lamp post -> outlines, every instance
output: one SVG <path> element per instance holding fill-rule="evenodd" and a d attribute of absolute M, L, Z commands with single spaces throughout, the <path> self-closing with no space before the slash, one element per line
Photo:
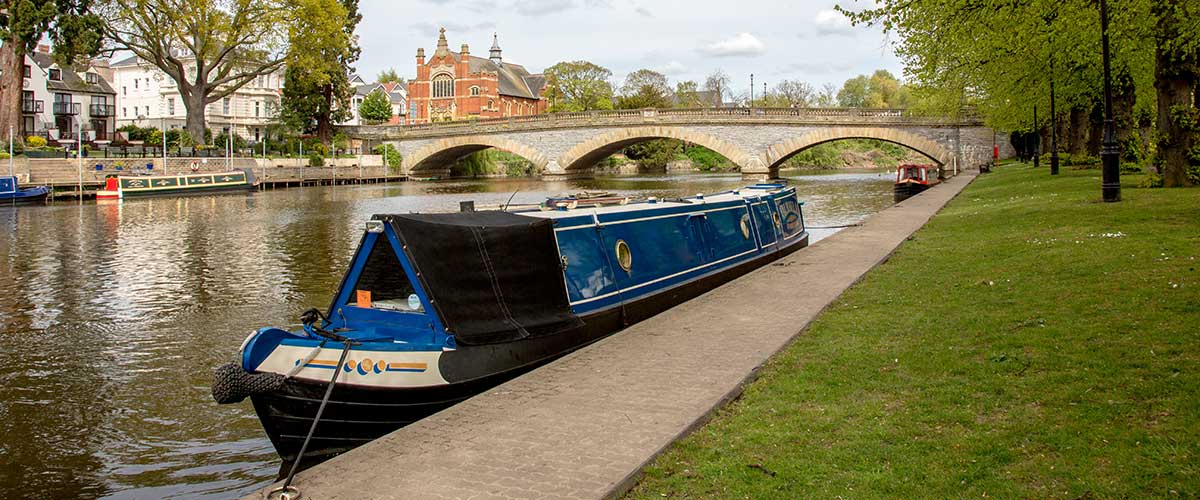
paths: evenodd
<path fill-rule="evenodd" d="M 750 75 L 750 98 L 749 107 L 753 109 L 754 95 L 754 76 L 752 72 Z"/>
<path fill-rule="evenodd" d="M 1106 0 L 1100 0 L 1103 72 L 1104 76 L 1104 138 L 1100 155 L 1102 164 L 1102 196 L 1104 202 L 1116 202 L 1121 200 L 1118 150 L 1115 139 L 1114 123 L 1112 107 L 1109 39 L 1108 34 L 1108 20 Z"/>
<path fill-rule="evenodd" d="M 1040 167 L 1040 129 L 1037 117 L 1037 104 L 1035 103 L 1033 107 L 1033 122 L 1034 126 L 1033 128 L 1035 140 L 1033 155 L 1033 164 L 1035 169 Z"/>
<path fill-rule="evenodd" d="M 1051 124 L 1052 131 L 1051 136 L 1050 171 L 1051 175 L 1059 175 L 1059 162 L 1057 136 L 1057 123 L 1056 102 L 1053 58 L 1051 58 L 1050 96 L 1051 112 L 1052 117 Z"/>
<path fill-rule="evenodd" d="M 82 182 L 83 178 L 82 173 L 83 169 L 82 142 L 82 119 L 76 119 L 77 125 L 77 160 L 78 166 L 78 185 L 79 201 L 82 202 L 83 198 L 83 189 Z"/>
<path fill-rule="evenodd" d="M 161 171 L 163 175 L 167 175 L 167 154 L 168 140 L 167 129 L 165 123 L 165 114 L 161 117 L 162 135 L 162 141 L 163 163 Z"/>

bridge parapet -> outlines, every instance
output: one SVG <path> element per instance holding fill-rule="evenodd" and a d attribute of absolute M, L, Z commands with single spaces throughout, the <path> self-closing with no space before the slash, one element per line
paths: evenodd
<path fill-rule="evenodd" d="M 762 124 L 817 125 L 914 126 L 945 127 L 980 126 L 982 121 L 972 114 L 956 119 L 920 115 L 904 109 L 832 108 L 673 108 L 668 109 L 614 110 L 600 110 L 566 113 L 552 113 L 517 117 L 463 120 L 412 125 L 376 125 L 342 126 L 338 128 L 353 138 L 375 140 L 395 140 L 569 128 L 642 125 Z"/>

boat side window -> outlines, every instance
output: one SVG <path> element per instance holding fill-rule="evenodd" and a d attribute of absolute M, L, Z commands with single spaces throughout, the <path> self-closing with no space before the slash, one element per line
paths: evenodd
<path fill-rule="evenodd" d="M 804 227 L 800 205 L 795 198 L 787 198 L 778 201 L 777 206 L 781 220 L 781 228 L 784 234 L 788 236 L 794 235 L 802 231 Z"/>
<path fill-rule="evenodd" d="M 415 288 L 409 280 L 400 262 L 387 239 L 380 237 L 375 243 L 345 305 L 360 307 L 407 312 L 424 312 L 424 308 L 415 292 Z"/>

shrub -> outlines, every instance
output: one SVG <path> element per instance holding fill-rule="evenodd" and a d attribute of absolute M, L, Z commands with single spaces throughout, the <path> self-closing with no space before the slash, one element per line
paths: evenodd
<path fill-rule="evenodd" d="M 0 160 L 6 160 L 10 158 L 10 155 L 6 152 L 0 152 Z"/>
<path fill-rule="evenodd" d="M 1163 177 L 1156 172 L 1150 171 L 1143 180 L 1139 183 L 1139 187 L 1146 188 L 1160 188 L 1164 186 L 1164 182 Z"/>
<path fill-rule="evenodd" d="M 373 154 L 379 155 L 383 155 L 385 150 L 387 151 L 386 159 L 388 168 L 389 167 L 394 171 L 399 168 L 402 162 L 402 155 L 392 144 L 388 143 L 387 144 L 379 145 L 372 149 Z"/>
<path fill-rule="evenodd" d="M 733 164 L 723 156 L 716 152 L 707 148 L 700 146 L 692 146 L 685 149 L 684 154 L 693 164 L 699 170 L 706 171 L 721 170 Z"/>
<path fill-rule="evenodd" d="M 324 166 L 324 157 L 316 152 L 314 152 L 309 155 L 308 159 L 309 159 L 308 163 L 310 167 L 320 167 Z"/>
<path fill-rule="evenodd" d="M 31 136 L 26 139 L 26 143 L 29 147 L 34 148 L 39 148 L 47 146 L 47 140 L 40 136 Z"/>

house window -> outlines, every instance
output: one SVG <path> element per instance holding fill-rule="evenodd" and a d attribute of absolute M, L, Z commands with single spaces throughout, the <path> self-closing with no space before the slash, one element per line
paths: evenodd
<path fill-rule="evenodd" d="M 49 70 L 49 80 L 54 81 L 61 81 L 61 70 L 53 68 Z"/>
<path fill-rule="evenodd" d="M 230 113 L 231 99 L 227 97 L 223 99 L 223 114 L 225 115 L 229 115 Z"/>
<path fill-rule="evenodd" d="M 470 89 L 470 95 L 474 96 L 478 96 L 480 93 L 480 88 L 476 86 L 472 86 Z"/>
<path fill-rule="evenodd" d="M 135 89 L 141 88 L 139 87 L 140 83 L 140 79 L 136 79 L 136 78 L 134 79 Z"/>
<path fill-rule="evenodd" d="M 454 82 L 452 77 L 444 73 L 433 78 L 432 83 L 432 96 L 436 98 L 454 97 Z"/>
<path fill-rule="evenodd" d="M 493 109 L 494 107 L 494 101 L 491 99 L 489 99 L 488 102 L 488 109 Z"/>
<path fill-rule="evenodd" d="M 85 78 L 87 83 L 93 85 L 97 84 L 99 80 L 98 74 L 89 72 L 85 74 Z"/>
<path fill-rule="evenodd" d="M 167 114 L 173 116 L 175 113 L 175 103 L 174 98 L 167 98 Z"/>
<path fill-rule="evenodd" d="M 128 117 L 128 108 L 124 107 L 122 107 L 122 116 L 124 117 Z"/>
<path fill-rule="evenodd" d="M 144 112 L 145 116 L 150 116 L 149 107 L 150 106 L 145 106 L 144 108 Z"/>
<path fill-rule="evenodd" d="M 255 142 L 259 142 L 261 140 L 260 135 L 260 130 L 259 128 L 255 128 L 254 130 Z"/>
<path fill-rule="evenodd" d="M 122 86 L 122 95 L 127 95 L 127 86 Z"/>
<path fill-rule="evenodd" d="M 28 65 L 24 65 L 23 68 L 23 75 L 26 79 L 31 77 L 31 67 Z"/>
<path fill-rule="evenodd" d="M 259 118 L 260 114 L 260 102 L 256 101 L 255 100 L 254 107 L 254 116 Z"/>

